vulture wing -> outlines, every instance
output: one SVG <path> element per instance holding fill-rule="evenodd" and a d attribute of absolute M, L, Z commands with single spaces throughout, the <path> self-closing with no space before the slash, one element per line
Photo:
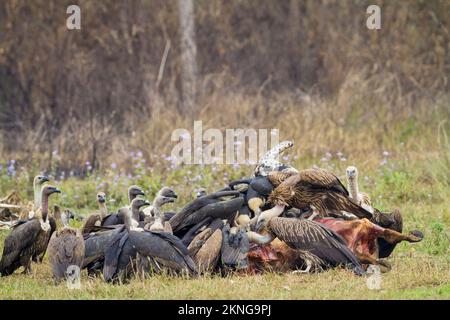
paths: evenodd
<path fill-rule="evenodd" d="M 359 262 L 355 256 L 346 245 L 345 241 L 341 237 L 331 230 L 316 222 L 303 219 L 294 219 L 277 217 L 270 220 L 268 224 L 270 231 L 275 234 L 278 238 L 292 248 L 307 251 L 324 261 L 327 266 L 332 267 L 342 265 L 346 265 L 351 266 L 355 273 L 360 274 L 364 273 Z"/>
<path fill-rule="evenodd" d="M 230 191 L 221 191 L 217 192 L 195 199 L 181 209 L 181 211 L 171 218 L 169 221 L 171 225 L 174 232 L 175 232 L 183 228 L 180 226 L 188 216 L 205 206 L 219 202 L 221 197 L 239 197 L 240 193 L 239 191 L 232 190 Z"/>
<path fill-rule="evenodd" d="M 245 231 L 240 228 L 236 234 L 230 234 L 230 225 L 226 224 L 222 230 L 223 235 L 221 261 L 226 266 L 235 268 L 240 269 L 248 267 L 248 253 L 250 245 L 248 237 Z"/>
<path fill-rule="evenodd" d="M 318 168 L 319 169 L 308 169 L 300 171 L 298 175 L 300 181 L 304 184 L 309 186 L 314 189 L 323 189 L 333 191 L 344 194 L 344 195 L 349 196 L 349 192 L 348 191 L 339 179 L 338 177 L 326 170 Z"/>
<path fill-rule="evenodd" d="M 173 235 L 168 233 L 156 233 L 148 231 L 141 232 L 129 231 L 129 237 L 130 241 L 140 255 L 160 259 L 167 261 L 178 271 L 187 270 L 191 273 L 196 271 L 195 263 L 189 255 L 189 252 L 180 239 Z"/>
<path fill-rule="evenodd" d="M 110 242 L 113 240 L 116 235 L 122 232 L 125 228 L 123 225 L 119 228 L 107 231 L 90 234 L 85 238 L 85 250 L 83 264 L 83 268 L 87 267 L 90 264 L 100 259 L 103 259 L 105 250 Z"/>
<path fill-rule="evenodd" d="M 175 226 L 171 223 L 173 218 L 170 221 L 174 233 L 182 229 L 196 224 L 201 221 L 205 218 L 209 216 L 210 217 L 224 219 L 230 219 L 243 204 L 245 199 L 242 197 L 238 197 L 227 200 L 213 203 L 204 206 L 184 218 L 185 219 Z M 198 199 L 203 199 L 203 197 Z M 175 218 L 178 216 L 173 217 Z"/>
<path fill-rule="evenodd" d="M 0 273 L 3 275 L 11 274 L 20 264 L 19 262 L 20 256 L 24 250 L 30 249 L 34 244 L 41 230 L 40 223 L 38 219 L 33 219 L 21 224 L 13 229 L 9 235 L 5 238 L 2 258 L 0 262 Z"/>
<path fill-rule="evenodd" d="M 114 280 L 120 270 L 119 265 L 120 267 L 120 259 L 124 245 L 128 239 L 128 233 L 126 229 L 121 232 L 116 234 L 109 244 L 107 246 L 104 252 L 105 258 L 103 270 L 104 280 L 107 282 Z M 136 257 L 136 253 L 134 253 L 134 258 Z"/>

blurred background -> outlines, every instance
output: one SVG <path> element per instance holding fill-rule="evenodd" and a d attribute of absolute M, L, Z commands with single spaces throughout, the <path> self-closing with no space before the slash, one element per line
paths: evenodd
<path fill-rule="evenodd" d="M 324 154 L 346 154 L 365 162 L 365 166 L 376 165 L 390 153 L 418 155 L 418 160 L 429 159 L 432 154 L 442 158 L 442 150 L 448 150 L 450 107 L 449 99 L 450 49 L 450 2 L 434 0 L 389 1 L 295 0 L 236 0 L 230 1 L 208 0 L 76 1 L 81 9 L 81 30 L 67 30 L 67 8 L 73 1 L 51 0 L 6 0 L 0 2 L 0 154 L 3 170 L 25 167 L 82 175 L 88 171 L 118 166 L 126 170 L 132 165 L 130 158 L 138 154 L 150 166 L 165 165 L 174 143 L 169 140 L 173 128 L 193 129 L 193 120 L 202 120 L 204 128 L 279 128 L 281 139 L 293 139 L 296 143 L 295 151 L 301 157 L 321 158 Z M 367 8 L 371 3 L 381 6 L 381 30 L 366 29 Z"/>

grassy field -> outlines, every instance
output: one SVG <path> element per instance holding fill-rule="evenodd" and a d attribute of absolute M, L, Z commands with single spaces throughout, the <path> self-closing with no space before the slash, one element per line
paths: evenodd
<path fill-rule="evenodd" d="M 421 243 L 413 244 L 404 243 L 399 245 L 390 259 L 393 265 L 392 271 L 382 275 L 381 290 L 369 290 L 366 284 L 367 277 L 357 277 L 344 270 L 335 270 L 313 275 L 269 274 L 257 276 L 204 276 L 193 279 L 171 278 L 164 276 L 157 276 L 144 280 L 134 279 L 128 284 L 119 286 L 106 284 L 99 278 L 90 280 L 83 272 L 80 290 L 70 290 L 63 284 L 54 287 L 51 277 L 51 273 L 47 260 L 41 265 L 34 264 L 33 275 L 16 274 L 0 279 L 0 298 L 5 299 L 137 299 L 229 299 L 233 298 L 270 299 L 450 299 L 450 264 L 448 227 L 450 223 L 449 204 L 450 193 L 449 182 L 439 175 L 449 174 L 442 168 L 448 160 L 445 154 L 436 154 L 434 159 L 409 161 L 404 152 L 396 157 L 385 153 L 378 167 L 371 171 L 362 170 L 361 184 L 363 190 L 369 191 L 377 207 L 384 209 L 400 208 L 404 215 L 405 231 L 418 229 L 424 232 L 425 238 Z M 231 169 L 226 167 L 209 168 L 189 167 L 179 168 L 160 176 L 153 174 L 151 179 L 141 171 L 132 176 L 119 175 L 115 183 L 106 183 L 114 180 L 115 173 L 111 171 L 101 176 L 93 175 L 85 179 L 70 178 L 55 182 L 63 191 L 63 195 L 52 200 L 83 214 L 95 209 L 95 190 L 106 190 L 110 196 L 110 211 L 124 203 L 125 186 L 134 181 L 145 187 L 151 198 L 154 193 L 163 183 L 174 186 L 181 195 L 181 201 L 173 206 L 176 210 L 189 200 L 195 187 L 210 186 L 212 190 L 223 185 L 226 180 L 248 175 L 252 167 L 243 166 Z M 300 168 L 310 166 L 315 163 L 331 170 L 342 176 L 348 161 L 342 161 L 342 155 L 326 155 L 317 161 L 294 157 L 290 159 Z M 23 198 L 30 197 L 30 188 L 26 186 L 29 177 L 17 172 L 18 178 L 16 183 L 7 175 L 3 177 L 2 191 L 17 189 Z M 1 240 L 7 235 L 8 231 L 1 231 Z M 245 294 L 236 295 L 237 291 Z"/>
<path fill-rule="evenodd" d="M 349 110 L 345 115 L 346 123 L 334 122 L 321 116 L 337 110 L 333 105 L 319 105 L 313 110 L 286 111 L 276 127 L 283 128 L 281 139 L 293 139 L 297 145 L 282 159 L 300 169 L 320 166 L 333 172 L 343 179 L 347 165 L 358 165 L 361 190 L 370 194 L 375 208 L 388 211 L 399 208 L 404 216 L 404 232 L 417 229 L 424 233 L 424 241 L 415 244 L 403 243 L 397 247 L 390 259 L 393 267 L 389 273 L 382 275 L 381 290 L 371 290 L 366 286 L 367 277 L 357 277 L 343 270 L 334 270 L 319 274 L 306 275 L 268 274 L 257 276 L 232 275 L 224 278 L 217 275 L 188 279 L 158 276 L 144 280 L 134 279 L 128 284 L 119 286 L 106 284 L 100 279 L 89 279 L 83 271 L 80 290 L 70 290 L 63 284 L 54 287 L 47 259 L 42 265 L 34 265 L 32 275 L 15 274 L 0 280 L 0 299 L 9 299 L 232 299 L 420 299 L 450 299 L 450 242 L 449 237 L 450 215 L 450 129 L 448 123 L 448 104 L 444 103 L 429 113 L 424 105 L 412 117 L 383 126 L 378 122 L 352 123 L 353 115 Z M 91 172 L 87 162 L 88 177 L 80 178 L 68 172 L 53 171 L 52 182 L 61 188 L 62 194 L 54 197 L 50 202 L 84 215 L 96 209 L 95 194 L 100 191 L 106 192 L 109 200 L 108 205 L 110 212 L 126 203 L 126 188 L 132 184 L 141 185 L 151 199 L 162 185 L 173 186 L 179 195 L 177 202 L 166 208 L 178 210 L 193 197 L 195 188 L 206 187 L 210 192 L 222 188 L 228 181 L 252 174 L 253 166 L 239 165 L 175 166 L 166 152 L 148 154 L 137 149 L 99 172 Z M 0 196 L 16 190 L 24 202 L 32 201 L 32 177 L 39 172 L 36 166 L 21 166 L 10 159 L 0 167 Z M 8 232 L 0 230 L 0 249 Z M 288 118 L 298 118 L 294 126 L 289 126 Z M 58 163 L 58 155 L 54 155 L 55 167 Z M 339 110 L 344 110 L 345 100 Z"/>

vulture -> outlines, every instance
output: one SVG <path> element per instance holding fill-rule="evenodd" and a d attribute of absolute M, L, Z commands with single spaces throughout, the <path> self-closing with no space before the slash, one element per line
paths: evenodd
<path fill-rule="evenodd" d="M 145 214 L 144 223 L 144 229 L 156 232 L 161 231 L 172 233 L 171 225 L 165 219 L 165 215 L 162 213 L 161 208 L 164 204 L 173 203 L 177 197 L 177 194 L 171 189 L 167 187 L 163 187 L 157 194 L 151 206 L 145 208 L 141 211 Z"/>
<path fill-rule="evenodd" d="M 278 207 L 283 211 L 285 207 L 293 207 L 301 209 L 308 208 L 313 206 L 324 216 L 334 214 L 341 217 L 343 211 L 353 214 L 359 218 L 371 218 L 372 214 L 351 199 L 347 190 L 338 178 L 331 173 L 323 169 L 306 169 L 290 176 L 281 182 L 269 195 L 268 202 Z M 281 175 L 277 172 L 272 172 L 269 176 L 269 181 Z"/>
<path fill-rule="evenodd" d="M 254 176 L 267 176 L 271 171 L 295 172 L 294 173 L 298 172 L 296 169 L 288 165 L 281 163 L 278 159 L 281 154 L 286 150 L 290 148 L 294 145 L 292 141 L 283 141 L 274 147 L 261 157 L 254 171 Z"/>
<path fill-rule="evenodd" d="M 0 262 L 0 275 L 5 276 L 9 275 L 22 266 L 25 268 L 24 273 L 31 273 L 31 257 L 42 255 L 42 243 L 47 243 L 50 236 L 51 227 L 49 222 L 48 211 L 48 200 L 50 195 L 56 193 L 60 193 L 60 190 L 53 186 L 46 185 L 41 188 L 41 199 L 40 208 L 35 214 L 33 218 L 27 221 L 21 221 L 11 232 L 5 239 L 4 244 L 2 258 Z"/>
<path fill-rule="evenodd" d="M 189 228 L 200 222 L 207 217 L 226 219 L 234 216 L 236 212 L 244 204 L 244 198 L 240 195 L 240 191 L 231 190 L 227 191 L 220 191 L 197 198 L 192 201 L 184 207 L 174 216 L 169 221 L 174 234 L 183 235 L 187 232 Z M 230 199 L 226 199 L 226 197 L 233 197 Z"/>
<path fill-rule="evenodd" d="M 66 278 L 70 275 L 69 268 L 71 266 L 76 266 L 81 269 L 85 252 L 85 245 L 83 236 L 80 230 L 69 227 L 68 222 L 69 216 L 68 218 L 65 211 L 61 216 L 61 219 L 63 226 L 60 230 L 55 232 L 52 236 L 49 242 L 47 252 L 48 250 L 48 256 L 52 269 L 54 280 L 57 282 Z"/>
<path fill-rule="evenodd" d="M 138 196 L 144 196 L 145 194 L 140 187 L 133 185 L 128 188 L 128 200 L 130 204 L 129 206 L 126 206 L 119 209 L 117 213 L 110 214 L 105 217 L 102 222 L 102 226 L 108 226 L 115 225 L 124 224 L 124 217 L 130 209 L 131 204 L 132 200 L 136 198 Z M 141 220 L 145 219 L 144 218 L 143 215 L 140 216 Z"/>
<path fill-rule="evenodd" d="M 224 223 L 221 219 L 217 218 L 207 225 L 203 226 L 201 229 L 195 228 L 197 233 L 188 246 L 188 250 L 190 255 L 196 263 L 199 272 L 201 273 L 214 271 L 218 264 L 220 256 L 222 243 L 222 228 Z M 208 220 L 212 220 L 209 217 Z"/>
<path fill-rule="evenodd" d="M 115 238 L 116 236 L 124 234 L 128 228 L 136 229 L 139 228 L 139 216 L 140 208 L 151 204 L 148 201 L 140 198 L 135 197 L 131 202 L 131 210 L 124 210 L 124 215 L 122 216 L 124 220 L 124 224 L 122 224 L 111 226 L 103 227 L 104 229 L 90 234 L 84 235 L 85 241 L 85 255 L 83 263 L 83 268 L 87 268 L 89 273 L 93 273 L 102 269 L 104 266 L 105 255 L 106 249 Z M 130 219 L 132 214 L 136 219 Z"/>
<path fill-rule="evenodd" d="M 349 195 L 351 199 L 359 205 L 362 206 L 370 211 L 372 207 L 371 201 L 369 196 L 367 193 L 361 192 L 359 191 L 358 176 L 358 169 L 354 166 L 349 166 L 346 170 L 346 174 L 348 186 Z"/>
<path fill-rule="evenodd" d="M 44 183 L 49 181 L 48 177 L 44 175 L 38 175 L 34 177 L 33 182 L 33 192 L 34 196 L 33 205 L 30 211 L 29 211 L 27 215 L 25 210 L 25 212 L 21 212 L 20 219 L 13 224 L 12 227 L 21 223 L 21 221 L 25 221 L 34 217 L 36 211 L 39 210 L 40 206 L 41 198 L 40 200 L 41 194 L 41 189 L 44 184 Z"/>
<path fill-rule="evenodd" d="M 98 193 L 96 198 L 99 207 L 99 211 L 94 213 L 90 214 L 87 218 L 82 229 L 82 235 L 86 235 L 96 230 L 95 226 L 96 227 L 101 226 L 101 224 L 104 218 L 108 215 L 108 211 L 106 205 L 106 197 L 105 193 L 101 192 L 99 193 Z"/>
<path fill-rule="evenodd" d="M 222 228 L 223 238 L 221 249 L 221 261 L 223 266 L 233 269 L 237 270 L 246 269 L 248 266 L 248 254 L 250 246 L 249 239 L 245 229 L 237 226 L 231 227 L 228 223 Z"/>
<path fill-rule="evenodd" d="M 318 223 L 310 220 L 278 217 L 283 212 L 283 206 L 278 206 L 263 212 L 258 219 L 256 230 L 258 233 L 252 231 L 248 231 L 249 239 L 253 242 L 264 244 L 270 243 L 276 237 L 291 248 L 296 250 L 299 255 L 307 264 L 307 272 L 311 267 L 326 268 L 335 267 L 343 265 L 353 270 L 355 274 L 360 275 L 364 274 L 361 264 L 348 247 L 344 239 L 333 231 Z M 263 235 L 259 234 L 263 231 Z"/>
<path fill-rule="evenodd" d="M 162 265 L 178 272 L 185 271 L 192 273 L 196 272 L 196 267 L 194 262 L 189 255 L 188 251 L 179 238 L 171 234 L 163 232 L 151 232 L 138 227 L 139 207 L 151 204 L 147 201 L 137 198 L 132 201 L 132 212 L 128 211 L 125 220 L 125 228 L 120 232 L 116 234 L 105 250 L 105 258 L 103 270 L 104 279 L 108 282 L 119 280 L 126 280 L 133 272 L 137 271 L 135 267 L 136 261 L 139 253 L 140 259 L 147 259 L 151 260 L 153 264 L 159 267 Z"/>

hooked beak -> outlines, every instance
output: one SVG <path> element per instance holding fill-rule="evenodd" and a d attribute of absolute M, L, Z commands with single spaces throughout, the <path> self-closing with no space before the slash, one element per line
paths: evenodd
<path fill-rule="evenodd" d="M 140 190 L 139 190 L 137 194 L 138 195 L 144 196 L 145 195 L 144 191 Z"/>
<path fill-rule="evenodd" d="M 175 202 L 175 200 L 176 196 L 175 198 L 169 197 L 165 197 L 164 202 L 167 203 L 171 203 Z"/>
<path fill-rule="evenodd" d="M 53 193 L 61 193 L 61 190 L 55 187 L 54 189 L 53 187 L 53 191 L 52 189 Z"/>
<path fill-rule="evenodd" d="M 42 176 L 41 180 L 44 182 L 49 182 L 50 180 L 48 176 Z"/>

